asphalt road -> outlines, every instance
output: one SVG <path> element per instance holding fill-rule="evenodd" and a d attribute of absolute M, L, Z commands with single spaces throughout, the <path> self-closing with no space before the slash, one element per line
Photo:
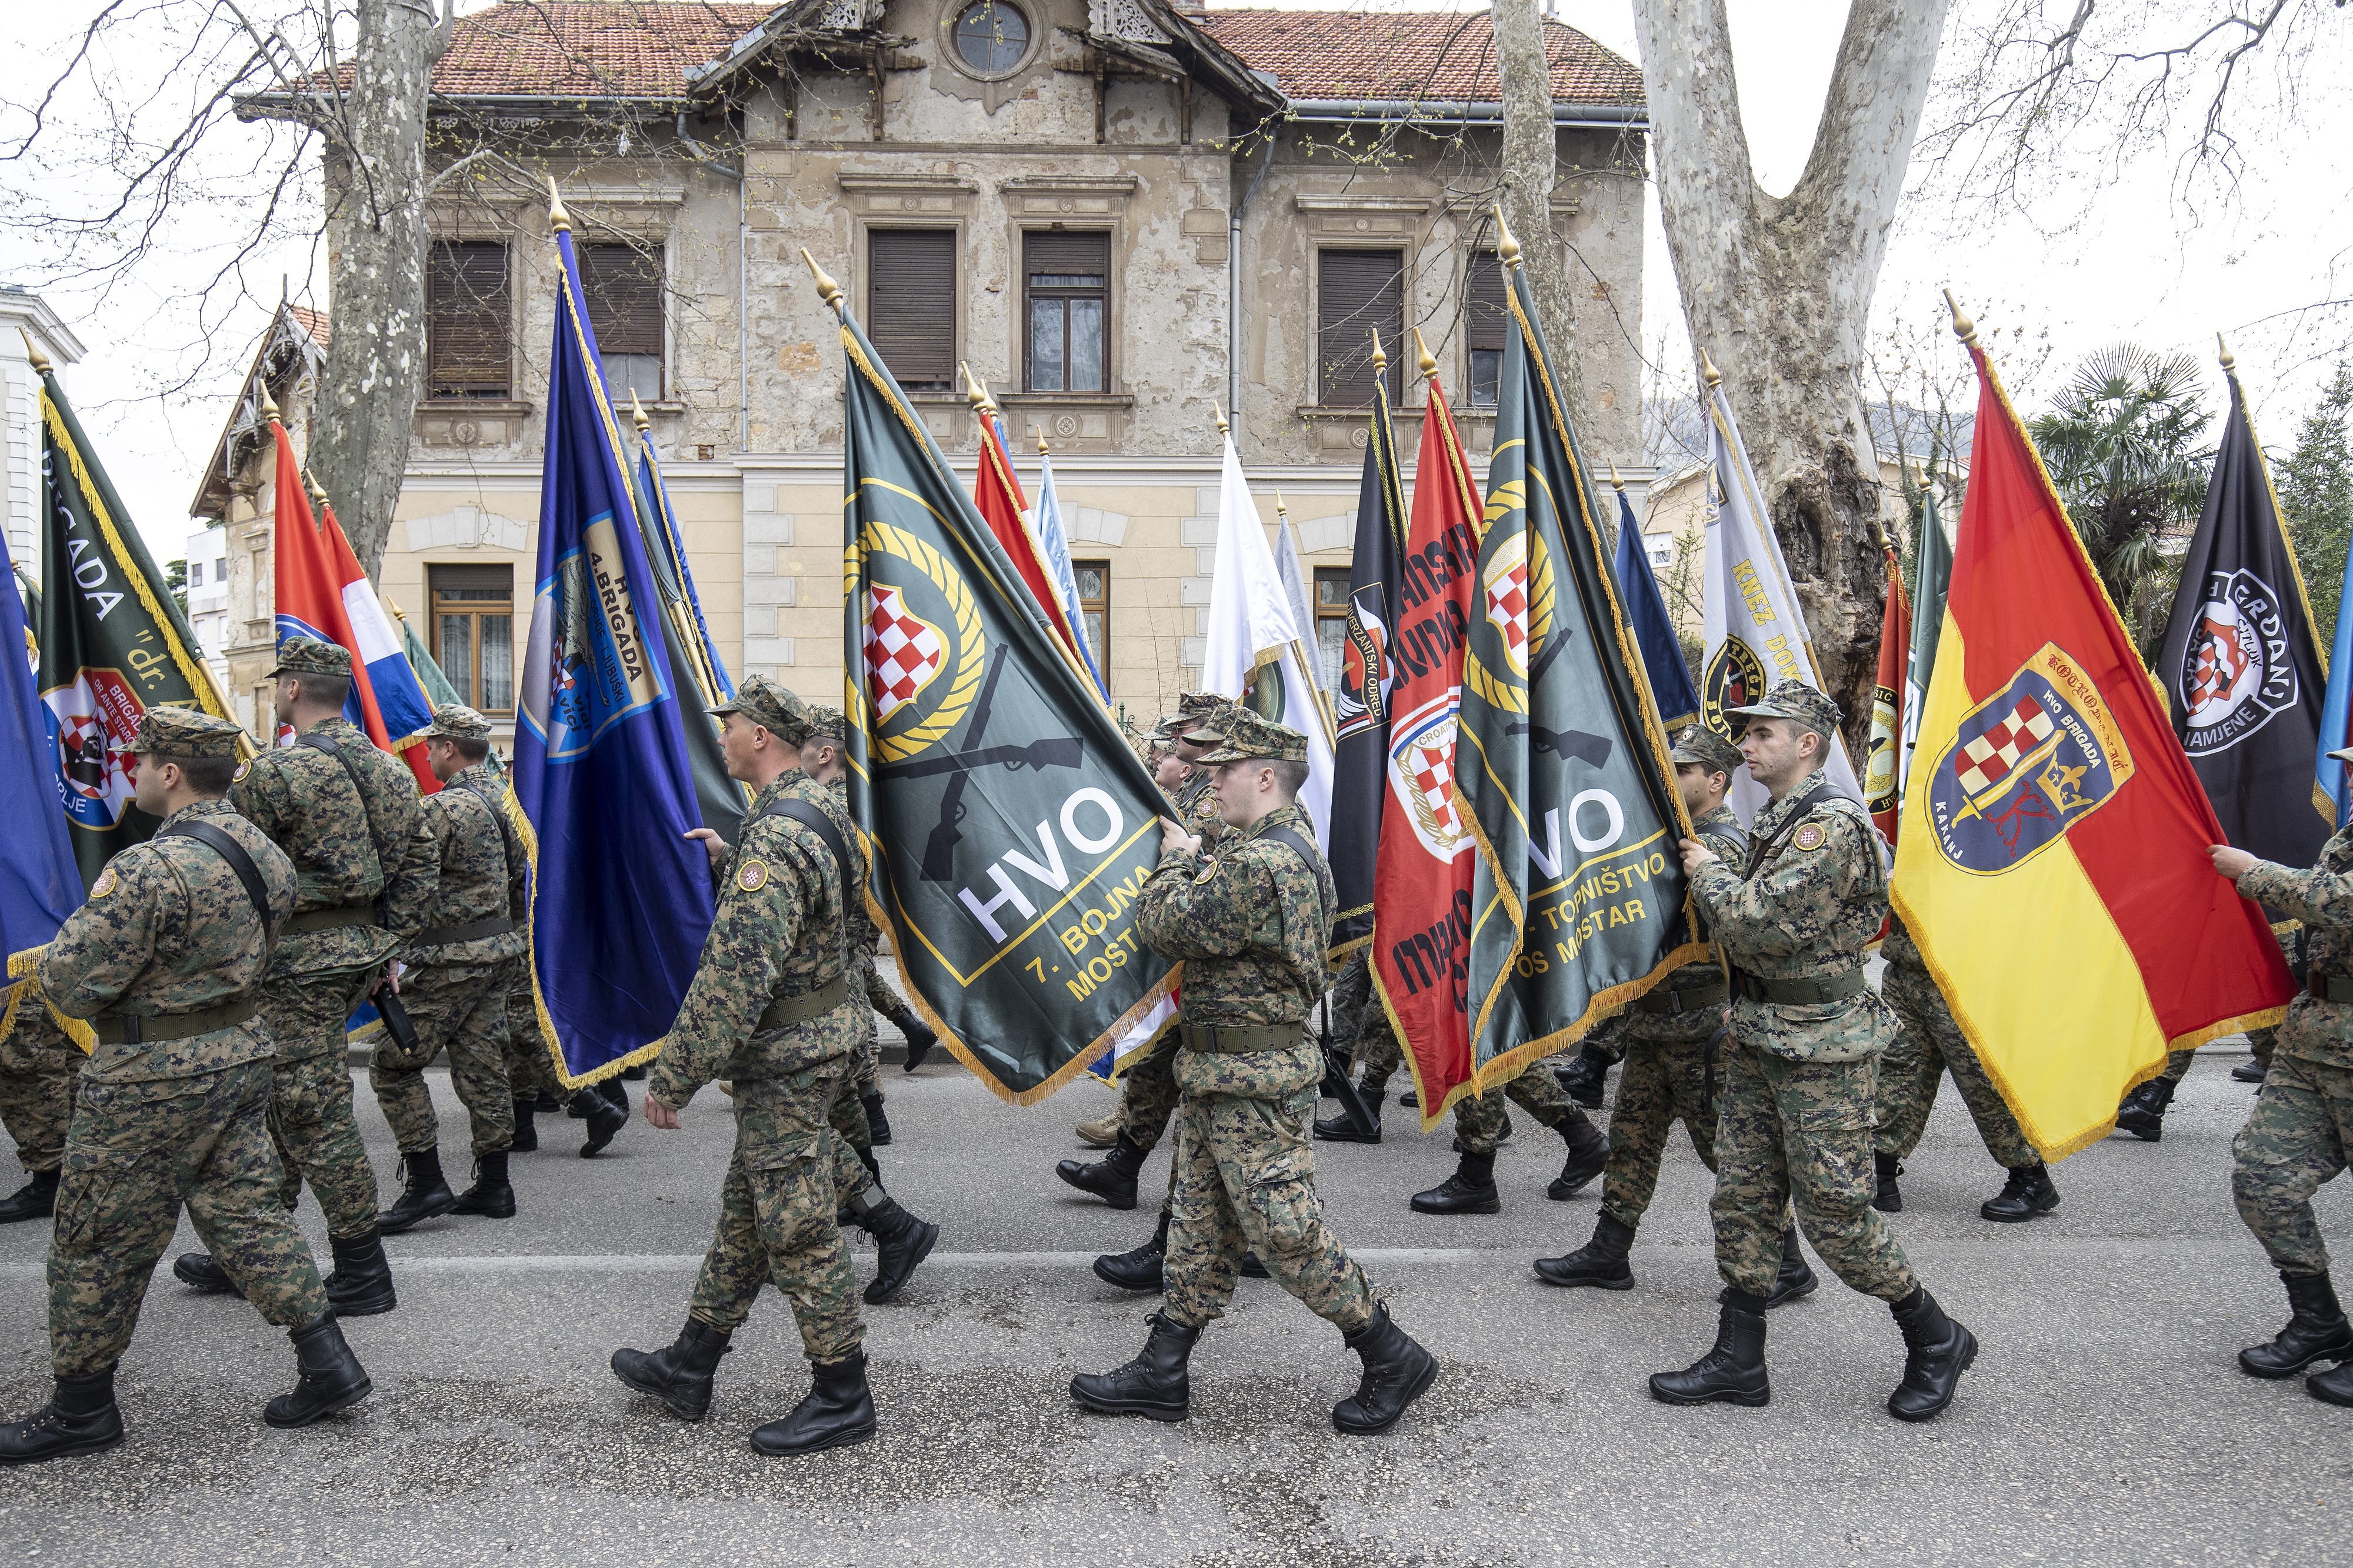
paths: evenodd
<path fill-rule="evenodd" d="M 1005 1108 L 953 1066 L 890 1077 L 890 1185 L 944 1235 L 898 1304 L 868 1313 L 881 1435 L 869 1446 L 798 1461 L 762 1459 L 744 1437 L 797 1401 L 807 1381 L 788 1312 L 768 1293 L 725 1361 L 712 1416 L 689 1426 L 628 1393 L 606 1367 L 612 1348 L 672 1338 L 711 1224 L 731 1128 L 723 1100 L 707 1094 L 674 1135 L 635 1122 L 599 1161 L 576 1160 L 577 1124 L 543 1117 L 543 1152 L 514 1159 L 520 1217 L 439 1221 L 393 1242 L 400 1309 L 348 1325 L 377 1392 L 353 1413 L 295 1434 L 265 1429 L 259 1406 L 292 1380 L 290 1347 L 239 1300 L 195 1298 L 161 1272 L 119 1380 L 130 1440 L 111 1453 L 0 1475 L 0 1557 L 111 1564 L 566 1563 L 1440 1564 L 1931 1562 L 2353 1563 L 2353 1415 L 2236 1372 L 2232 1354 L 2284 1321 L 2284 1295 L 2230 1203 L 2228 1147 L 2251 1096 L 2226 1076 L 2238 1052 L 2202 1054 L 2156 1146 L 2116 1137 L 2061 1167 L 2062 1208 L 2023 1228 L 1983 1224 L 1975 1208 L 2000 1181 L 1949 1089 L 1907 1177 L 1898 1232 L 1933 1289 L 1985 1347 L 1945 1418 L 1915 1429 L 1884 1416 L 1902 1348 L 1884 1308 L 1836 1284 L 1772 1316 L 1768 1409 L 1668 1409 L 1647 1399 L 1642 1378 L 1703 1352 L 1715 1323 L 1704 1170 L 1678 1142 L 1635 1250 L 1639 1289 L 1620 1295 L 1539 1288 L 1526 1262 L 1585 1240 L 1599 1197 L 1546 1201 L 1560 1146 L 1525 1124 L 1499 1159 L 1506 1212 L 1451 1222 L 1410 1214 L 1404 1200 L 1451 1168 L 1447 1142 L 1393 1108 L 1384 1146 L 1321 1148 L 1327 1215 L 1444 1366 L 1432 1393 L 1386 1438 L 1342 1439 L 1327 1418 L 1356 1376 L 1335 1333 L 1266 1281 L 1249 1281 L 1194 1357 L 1194 1415 L 1181 1426 L 1084 1415 L 1066 1395 L 1069 1375 L 1125 1360 L 1152 1304 L 1097 1283 L 1085 1260 L 1142 1238 L 1151 1213 L 1115 1214 L 1059 1184 L 1050 1171 L 1110 1091 L 1083 1085 L 1029 1111 Z M 42 1233 L 0 1230 L 0 1409 L 22 1415 L 47 1395 Z M 362 1119 L 389 1200 L 394 1154 L 361 1079 Z M 2353 1241 L 2353 1183 L 2323 1193 L 2323 1226 Z M 446 1077 L 434 1076 L 448 1150 L 466 1142 Z"/>

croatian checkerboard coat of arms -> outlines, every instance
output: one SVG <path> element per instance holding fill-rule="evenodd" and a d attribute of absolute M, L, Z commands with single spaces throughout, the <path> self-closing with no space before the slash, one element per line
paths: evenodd
<path fill-rule="evenodd" d="M 1976 875 L 1997 875 L 2014 869 L 2059 841 L 2074 824 L 2112 799 L 2135 770 L 2119 729 L 2095 686 L 2069 655 L 2053 644 L 2044 644 L 2003 687 L 1964 717 L 1952 744 L 1937 756 L 1929 774 L 1929 816 L 1941 851 L 1955 866 Z"/>

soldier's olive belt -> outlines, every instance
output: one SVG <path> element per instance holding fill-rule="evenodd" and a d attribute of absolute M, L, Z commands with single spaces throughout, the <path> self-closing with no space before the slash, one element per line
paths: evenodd
<path fill-rule="evenodd" d="M 318 910 L 299 912 L 291 916 L 281 929 L 281 936 L 325 930 L 374 925 L 377 923 L 375 906 L 372 904 Z"/>
<path fill-rule="evenodd" d="M 1265 1026 L 1229 1026 L 1180 1024 L 1179 1033 L 1181 1048 L 1210 1053 L 1233 1054 L 1293 1048 L 1303 1043 L 1306 1037 L 1304 1021 Z"/>
<path fill-rule="evenodd" d="M 100 1014 L 91 1021 L 99 1042 L 110 1045 L 136 1045 L 185 1038 L 227 1028 L 246 1022 L 258 1013 L 258 1002 L 249 994 L 217 1006 L 181 1015 Z"/>
<path fill-rule="evenodd" d="M 844 974 L 808 993 L 773 1000 L 755 1025 L 754 1033 L 764 1033 L 821 1017 L 840 1006 L 849 1000 L 848 976 Z"/>
<path fill-rule="evenodd" d="M 459 925 L 428 928 L 419 932 L 412 944 L 417 946 L 448 945 L 506 933 L 513 930 L 513 922 L 508 916 L 488 918 Z"/>
<path fill-rule="evenodd" d="M 1728 998 L 1731 989 L 1729 982 L 1720 977 L 1699 985 L 1681 989 L 1655 988 L 1639 1000 L 1638 1006 L 1643 1011 L 1659 1015 L 1680 1016 L 1719 1005 Z"/>
<path fill-rule="evenodd" d="M 1784 1005 L 1812 1005 L 1831 1002 L 1860 994 L 1868 988 L 1863 970 L 1859 967 L 1841 974 L 1806 979 L 1768 980 L 1741 973 L 1735 975 L 1735 985 L 1741 995 L 1753 1002 Z"/>
<path fill-rule="evenodd" d="M 2311 995 L 2317 1000 L 2334 1003 L 2353 1003 L 2353 977 L 2328 974 L 2313 971 L 2308 976 L 2307 988 Z"/>

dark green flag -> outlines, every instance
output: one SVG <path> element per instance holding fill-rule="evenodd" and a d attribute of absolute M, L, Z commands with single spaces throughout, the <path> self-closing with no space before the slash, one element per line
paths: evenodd
<path fill-rule="evenodd" d="M 1473 1076 L 1443 1090 L 1447 1100 L 1507 1081 L 1533 1059 L 1573 1042 L 1609 1011 L 1640 995 L 1674 967 L 1707 954 L 1694 940 L 1676 843 L 1688 828 L 1666 753 L 1667 742 L 1603 555 L 1588 471 L 1557 399 L 1524 272 L 1509 263 L 1512 328 L 1504 360 L 1480 560 L 1478 608 L 1466 655 L 1455 774 L 1481 858 L 1472 889 L 1467 962 Z"/>
<path fill-rule="evenodd" d="M 194 637 L 50 372 L 44 367 L 40 398 L 42 426 L 41 511 L 44 580 L 37 618 L 39 661 L 37 679 L 61 799 L 85 887 L 93 881 L 117 849 L 150 837 L 158 822 L 132 804 L 132 745 L 146 709 L 163 706 L 196 708 L 219 717 L 233 718 L 205 665 Z"/>
<path fill-rule="evenodd" d="M 1004 1099 L 1025 1105 L 1042 1098 L 1130 1033 L 1166 1020 L 1178 970 L 1144 947 L 1134 927 L 1134 906 L 1159 856 L 1166 801 L 1120 733 L 1089 676 L 1043 625 L 1029 590 L 880 358 L 845 309 L 840 334 L 847 355 L 845 631 L 851 810 L 873 859 L 869 901 L 889 929 L 918 1005 L 960 1059 Z"/>

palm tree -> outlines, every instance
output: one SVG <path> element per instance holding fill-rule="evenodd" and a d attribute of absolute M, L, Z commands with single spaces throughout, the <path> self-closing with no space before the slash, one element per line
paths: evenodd
<path fill-rule="evenodd" d="M 2118 344 L 2091 356 L 2078 368 L 2050 410 L 2028 422 L 2034 440 L 2107 593 L 2145 657 L 2153 656 L 2179 570 L 2180 548 L 2201 510 L 2213 451 L 2204 439 L 2211 416 L 2204 411 L 2198 363 L 2188 354 L 2160 356 L 2131 344 Z"/>

